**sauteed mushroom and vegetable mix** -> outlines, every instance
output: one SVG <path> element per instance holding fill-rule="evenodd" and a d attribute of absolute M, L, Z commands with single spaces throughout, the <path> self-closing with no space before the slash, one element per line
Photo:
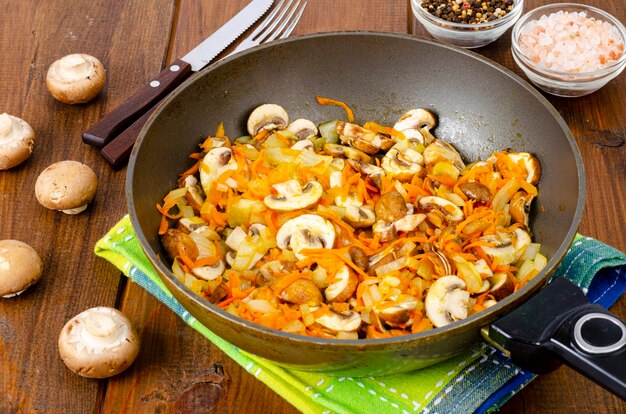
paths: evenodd
<path fill-rule="evenodd" d="M 434 115 L 426 109 L 411 109 L 391 127 L 371 122 L 355 125 L 352 110 L 341 102 L 318 97 L 318 104 L 342 106 L 347 112 L 348 122 L 334 120 L 318 125 L 304 118 L 289 122 L 289 114 L 279 105 L 265 103 L 251 112 L 246 126 L 250 135 L 237 138 L 232 144 L 220 123 L 215 134 L 201 143 L 198 152 L 190 155 L 198 162 L 179 177 L 179 188 L 172 190 L 157 207 L 163 216 L 159 230 L 165 251 L 173 262 L 172 272 L 192 290 L 228 312 L 264 326 L 296 334 L 340 339 L 379 338 L 414 333 L 446 325 L 481 311 L 517 290 L 542 270 L 548 261 L 540 252 L 540 245 L 531 241 L 528 214 L 542 171 L 535 155 L 504 150 L 491 154 L 487 159 L 466 164 L 452 145 L 430 134 L 436 123 Z"/>

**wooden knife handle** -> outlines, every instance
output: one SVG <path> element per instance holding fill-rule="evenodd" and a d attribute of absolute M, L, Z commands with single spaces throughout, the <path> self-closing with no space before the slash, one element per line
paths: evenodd
<path fill-rule="evenodd" d="M 107 114 L 98 122 L 83 133 L 83 141 L 87 144 L 100 148 L 104 146 L 112 140 L 118 133 L 122 131 L 132 123 L 147 110 L 153 106 L 191 75 L 191 65 L 185 61 L 177 60 L 169 65 L 153 80 L 143 87 L 122 104 Z"/>
<path fill-rule="evenodd" d="M 102 148 L 100 154 L 113 168 L 115 170 L 119 170 L 127 164 L 133 147 L 142 128 L 145 124 L 150 116 L 155 110 L 158 105 L 155 105 L 129 127 Z"/>

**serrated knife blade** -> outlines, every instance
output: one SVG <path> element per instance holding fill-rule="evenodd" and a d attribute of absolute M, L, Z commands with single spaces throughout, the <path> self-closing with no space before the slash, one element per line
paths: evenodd
<path fill-rule="evenodd" d="M 209 63 L 222 51 L 249 28 L 253 24 L 272 6 L 274 0 L 254 0 L 235 16 L 210 36 L 203 41 L 181 59 L 191 65 L 191 71 L 197 71 L 201 69 Z"/>

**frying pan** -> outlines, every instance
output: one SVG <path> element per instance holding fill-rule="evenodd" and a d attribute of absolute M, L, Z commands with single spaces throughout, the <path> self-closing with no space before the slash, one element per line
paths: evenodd
<path fill-rule="evenodd" d="M 217 63 L 192 77 L 167 98 L 142 130 L 129 162 L 126 191 L 131 221 L 142 247 L 163 281 L 175 297 L 191 314 L 215 333 L 244 350 L 292 368 L 323 371 L 344 375 L 382 375 L 422 368 L 455 355 L 480 339 L 480 330 L 519 307 L 544 286 L 573 240 L 583 211 L 585 184 L 582 161 L 570 131 L 555 109 L 533 88 L 511 72 L 473 53 L 412 36 L 369 32 L 343 32 L 302 36 L 255 48 Z M 222 121 L 229 137 L 244 135 L 247 116 L 258 105 L 269 102 L 280 104 L 294 117 L 303 117 L 319 122 L 345 116 L 340 108 L 316 105 L 317 94 L 345 101 L 354 111 L 357 123 L 372 121 L 392 125 L 401 114 L 412 108 L 428 108 L 439 116 L 434 135 L 453 144 L 466 160 L 485 159 L 491 152 L 507 148 L 535 153 L 542 163 L 543 175 L 531 217 L 534 240 L 542 244 L 542 251 L 549 259 L 546 268 L 520 290 L 484 312 L 435 330 L 396 338 L 361 340 L 336 340 L 306 337 L 277 331 L 240 319 L 218 308 L 190 291 L 172 274 L 157 234 L 160 216 L 155 206 L 176 184 L 178 174 L 192 165 L 187 155 L 197 150 L 197 146 Z M 493 333 L 501 343 L 514 345 L 504 328 Z M 543 357 L 541 350 L 530 347 L 529 352 L 537 358 Z M 513 321 L 514 328 L 522 321 L 536 318 L 532 315 Z M 569 290 L 567 286 L 556 289 L 556 295 Z"/>

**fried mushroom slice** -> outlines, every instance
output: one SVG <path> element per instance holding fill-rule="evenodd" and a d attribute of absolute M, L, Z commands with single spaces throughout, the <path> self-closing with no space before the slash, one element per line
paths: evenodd
<path fill-rule="evenodd" d="M 392 223 L 400 219 L 406 215 L 408 211 L 405 200 L 398 191 L 393 190 L 381 195 L 375 205 L 376 219 Z"/>
<path fill-rule="evenodd" d="M 413 109 L 403 114 L 393 128 L 398 131 L 402 132 L 406 138 L 417 140 L 421 143 L 429 143 L 432 137 L 432 135 L 428 131 L 436 126 L 436 121 L 435 116 L 428 110 L 421 108 Z"/>
<path fill-rule="evenodd" d="M 247 130 L 250 135 L 254 137 L 262 130 L 286 129 L 289 123 L 289 118 L 288 114 L 284 108 L 276 104 L 267 103 L 255 108 L 251 113 L 247 122 Z"/>
<path fill-rule="evenodd" d="M 448 162 L 452 164 L 460 171 L 465 168 L 465 164 L 457 150 L 450 144 L 442 140 L 437 139 L 426 147 L 423 153 L 424 161 L 427 167 L 432 166 L 439 162 Z"/>
<path fill-rule="evenodd" d="M 358 125 L 341 121 L 337 121 L 336 127 L 336 131 L 339 135 L 341 142 L 345 144 L 346 143 L 368 154 L 375 154 L 381 150 L 386 151 L 395 144 L 394 140 L 362 127 Z"/>
<path fill-rule="evenodd" d="M 323 187 L 319 182 L 311 180 L 302 188 L 297 178 L 286 182 L 275 184 L 273 186 L 277 193 L 276 195 L 269 195 L 265 197 L 263 201 L 268 208 L 278 211 L 289 211 L 301 209 L 309 207 L 318 202 L 323 193 Z"/>
<path fill-rule="evenodd" d="M 470 304 L 470 294 L 465 288 L 465 282 L 459 277 L 452 275 L 446 275 L 436 280 L 430 287 L 427 293 L 425 301 L 425 308 L 426 314 L 435 327 L 441 327 L 456 321 L 464 319 L 468 316 Z"/>
<path fill-rule="evenodd" d="M 300 118 L 295 120 L 288 125 L 287 130 L 294 134 L 298 140 L 304 140 L 318 135 L 318 128 L 311 120 Z"/>
<path fill-rule="evenodd" d="M 276 240 L 277 246 L 281 249 L 285 249 L 290 248 L 299 260 L 306 258 L 306 255 L 301 251 L 307 249 L 315 249 L 324 248 L 329 249 L 333 248 L 335 239 L 335 232 L 334 225 L 320 216 L 313 214 L 304 214 L 287 221 L 281 226 L 276 235 Z"/>

